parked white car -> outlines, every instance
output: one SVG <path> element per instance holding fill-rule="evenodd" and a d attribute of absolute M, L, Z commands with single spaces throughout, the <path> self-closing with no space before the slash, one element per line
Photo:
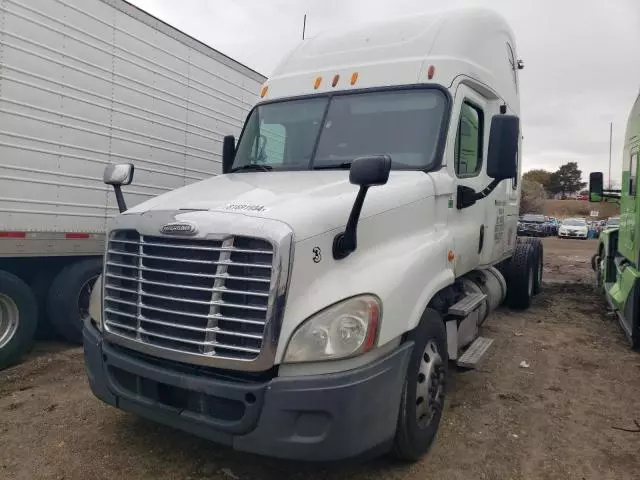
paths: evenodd
<path fill-rule="evenodd" d="M 588 225 L 585 219 L 581 218 L 570 218 L 562 221 L 558 233 L 560 238 L 573 238 L 588 239 Z"/>

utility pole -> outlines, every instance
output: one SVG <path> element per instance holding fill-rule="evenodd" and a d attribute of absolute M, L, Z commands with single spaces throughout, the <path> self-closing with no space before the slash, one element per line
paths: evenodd
<path fill-rule="evenodd" d="M 608 181 L 608 187 L 610 191 L 612 187 L 611 180 L 611 173 L 612 153 L 612 122 L 610 122 L 610 131 L 609 152 L 609 160 Z"/>
<path fill-rule="evenodd" d="M 302 39 L 303 41 L 305 38 L 306 28 L 306 24 L 307 16 L 305 13 L 303 21 Z"/>

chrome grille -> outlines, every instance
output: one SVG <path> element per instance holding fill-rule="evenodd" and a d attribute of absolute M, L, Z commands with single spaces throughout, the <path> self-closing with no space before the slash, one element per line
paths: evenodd
<path fill-rule="evenodd" d="M 271 243 L 262 239 L 236 236 L 220 240 L 174 238 L 142 235 L 133 230 L 120 230 L 112 233 L 109 240 L 105 266 L 104 287 L 104 324 L 108 331 L 144 343 L 180 351 L 218 357 L 246 360 L 253 360 L 260 354 L 266 325 L 273 266 L 274 249 Z"/>

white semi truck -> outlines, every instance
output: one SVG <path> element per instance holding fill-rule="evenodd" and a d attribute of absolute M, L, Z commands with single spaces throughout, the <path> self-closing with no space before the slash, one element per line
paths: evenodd
<path fill-rule="evenodd" d="M 16 361 L 30 347 L 38 321 L 41 327 L 51 323 L 66 339 L 81 343 L 82 319 L 87 313 L 90 288 L 102 268 L 106 222 L 118 212 L 112 192 L 99 180 L 106 164 L 126 162 L 135 164 L 137 182 L 126 194 L 132 205 L 221 172 L 221 146 L 224 135 L 239 133 L 245 116 L 258 98 L 257 92 L 266 78 L 121 0 L 43 0 L 33 1 L 3 0 L 0 4 L 0 369 Z"/>
<path fill-rule="evenodd" d="M 393 451 L 401 458 L 415 462 L 430 448 L 441 420 L 450 361 L 471 368 L 487 349 L 491 341 L 478 335 L 483 320 L 506 298 L 511 308 L 527 309 L 540 286 L 542 253 L 539 242 L 519 243 L 516 238 L 520 183 L 519 68 L 514 37 L 504 19 L 490 11 L 473 9 L 400 19 L 322 35 L 302 42 L 279 66 L 261 90 L 262 100 L 250 111 L 238 142 L 231 136 L 224 138 L 222 175 L 173 191 L 128 209 L 109 223 L 104 272 L 92 294 L 91 319 L 84 324 L 85 363 L 93 393 L 108 404 L 248 452 L 293 459 L 328 461 Z M 133 179 L 129 165 L 110 166 L 103 178 L 118 189 Z"/>

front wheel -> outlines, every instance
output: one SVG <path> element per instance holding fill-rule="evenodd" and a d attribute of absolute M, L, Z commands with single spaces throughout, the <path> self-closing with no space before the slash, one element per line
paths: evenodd
<path fill-rule="evenodd" d="M 401 399 L 400 412 L 394 442 L 393 453 L 395 457 L 404 461 L 414 462 L 419 460 L 429 449 L 435 438 L 441 419 L 443 411 L 448 370 L 448 354 L 444 322 L 438 312 L 428 308 L 423 315 L 420 325 L 411 333 L 415 344 L 409 364 Z"/>

